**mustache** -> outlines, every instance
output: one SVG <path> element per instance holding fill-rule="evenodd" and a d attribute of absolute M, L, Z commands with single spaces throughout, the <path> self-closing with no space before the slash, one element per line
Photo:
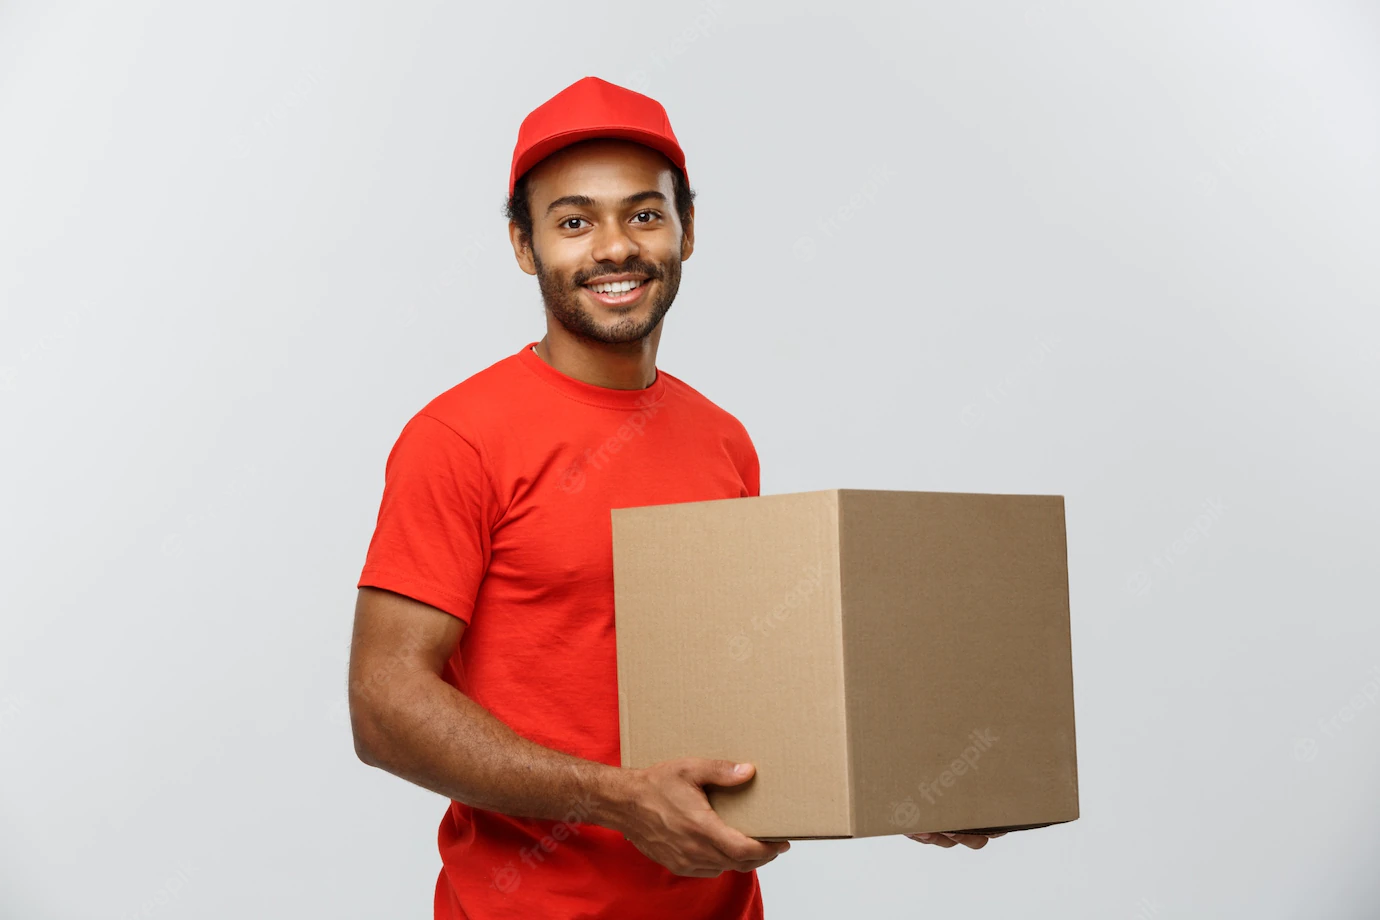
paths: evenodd
<path fill-rule="evenodd" d="M 607 270 L 581 277 L 577 277 L 574 282 L 576 286 L 582 286 L 593 282 L 602 277 L 632 273 L 645 275 L 648 280 L 658 280 L 662 278 L 662 273 L 655 264 L 639 262 L 631 262 L 615 269 Z"/>

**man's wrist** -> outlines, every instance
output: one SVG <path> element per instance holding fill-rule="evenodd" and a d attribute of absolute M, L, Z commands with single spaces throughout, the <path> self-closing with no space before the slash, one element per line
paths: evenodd
<path fill-rule="evenodd" d="M 638 770 L 605 765 L 595 776 L 590 795 L 592 802 L 590 822 L 622 832 L 626 827 L 626 819 L 631 812 L 636 797 L 635 788 Z"/>

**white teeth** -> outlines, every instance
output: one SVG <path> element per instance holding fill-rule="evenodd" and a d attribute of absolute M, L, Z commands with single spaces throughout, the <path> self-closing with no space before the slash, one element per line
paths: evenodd
<path fill-rule="evenodd" d="M 597 284 L 586 286 L 593 291 L 603 293 L 611 293 L 615 294 L 630 291 L 642 283 L 641 281 L 631 280 L 619 282 Z"/>

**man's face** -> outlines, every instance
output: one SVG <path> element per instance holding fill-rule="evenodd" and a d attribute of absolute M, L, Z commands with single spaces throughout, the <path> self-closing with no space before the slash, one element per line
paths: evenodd
<path fill-rule="evenodd" d="M 546 308 L 571 334 L 606 344 L 638 342 L 654 332 L 669 309 L 679 288 L 682 261 L 693 249 L 692 227 L 682 228 L 675 208 L 672 164 L 658 151 L 630 142 L 600 139 L 570 146 L 545 159 L 528 174 L 528 198 L 533 224 L 531 247 L 523 247 L 514 233 L 514 248 L 525 271 L 536 274 Z M 626 275 L 638 284 L 628 292 L 600 293 L 590 287 Z"/>

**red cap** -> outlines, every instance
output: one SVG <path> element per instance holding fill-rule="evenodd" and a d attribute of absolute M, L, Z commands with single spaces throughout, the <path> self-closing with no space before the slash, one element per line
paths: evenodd
<path fill-rule="evenodd" d="M 672 130 L 666 111 L 660 103 L 647 96 L 592 76 L 587 76 L 572 84 L 531 112 L 521 123 L 511 165 L 508 193 L 511 197 L 517 180 L 545 157 L 566 146 L 585 139 L 597 137 L 620 138 L 637 142 L 662 152 L 684 173 L 685 157 Z"/>

